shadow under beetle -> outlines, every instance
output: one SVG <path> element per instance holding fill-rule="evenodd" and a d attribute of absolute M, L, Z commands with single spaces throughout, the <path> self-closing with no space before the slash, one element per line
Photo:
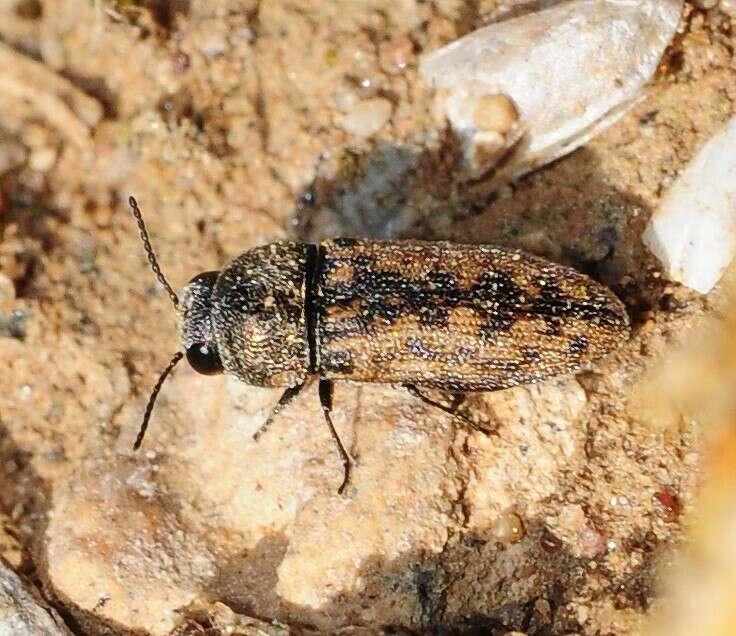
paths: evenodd
<path fill-rule="evenodd" d="M 194 370 L 205 375 L 227 373 L 248 384 L 264 387 L 284 387 L 284 392 L 254 439 L 266 430 L 277 414 L 300 393 L 310 375 L 319 377 L 319 401 L 345 470 L 339 493 L 349 484 L 351 460 L 331 421 L 333 383 L 341 380 L 402 385 L 422 401 L 458 417 L 456 411 L 421 394 L 422 387 L 459 393 L 498 390 L 572 372 L 617 347 L 628 338 L 629 320 L 623 304 L 610 290 L 573 269 L 515 250 L 483 245 L 462 245 L 445 242 L 328 239 L 317 245 L 284 240 L 248 250 L 219 270 L 201 273 L 184 286 L 181 301 L 166 280 L 158 264 L 135 198 L 129 199 L 151 267 L 179 312 L 183 350 L 174 356 L 152 391 L 134 447 L 140 448 L 161 384 L 184 355 Z"/>

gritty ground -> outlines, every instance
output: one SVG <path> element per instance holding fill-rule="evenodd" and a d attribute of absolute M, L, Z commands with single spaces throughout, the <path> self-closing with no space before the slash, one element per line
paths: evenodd
<path fill-rule="evenodd" d="M 214 616 L 237 610 L 245 634 L 266 619 L 326 633 L 376 633 L 384 627 L 416 633 L 628 634 L 638 628 L 657 594 L 657 573 L 682 540 L 681 518 L 694 499 L 701 469 L 702 431 L 697 419 L 649 413 L 650 374 L 704 319 L 723 309 L 720 289 L 705 298 L 664 281 L 639 237 L 659 199 L 700 145 L 733 114 L 736 95 L 733 24 L 726 12 L 686 7 L 679 33 L 644 101 L 588 146 L 496 193 L 455 179 L 459 154 L 450 136 L 434 127 L 428 95 L 416 76 L 416 59 L 506 11 L 495 2 L 222 2 L 0 1 L 0 88 L 0 150 L 0 554 L 12 567 L 36 581 L 76 634 L 193 632 L 218 623 L 198 603 L 214 603 Z M 175 312 L 149 270 L 125 201 L 132 192 L 140 199 L 164 271 L 177 289 L 199 271 L 214 269 L 249 247 L 287 236 L 312 240 L 331 235 L 417 237 L 514 246 L 577 267 L 614 289 L 627 305 L 634 326 L 631 342 L 585 374 L 468 400 L 466 412 L 500 423 L 496 437 L 470 432 L 390 386 L 339 386 L 336 395 L 336 422 L 358 459 L 353 486 L 345 499 L 334 494 L 341 474 L 314 393 L 308 390 L 256 446 L 250 438 L 277 395 L 180 368 L 162 395 L 145 448 L 139 455 L 130 450 L 151 384 L 178 345 Z M 369 139 L 344 118 L 368 98 L 388 101 L 390 115 Z"/>

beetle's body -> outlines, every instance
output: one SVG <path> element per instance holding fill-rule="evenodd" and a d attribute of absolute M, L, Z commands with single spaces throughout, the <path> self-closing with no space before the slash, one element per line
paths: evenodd
<path fill-rule="evenodd" d="M 243 253 L 220 272 L 198 276 L 185 289 L 180 308 L 184 349 L 202 341 L 218 351 L 224 371 L 249 384 L 285 388 L 301 385 L 311 373 L 328 380 L 406 384 L 458 391 L 490 391 L 538 381 L 557 374 L 572 372 L 620 344 L 629 332 L 625 308 L 611 291 L 577 271 L 514 250 L 440 242 L 331 239 L 317 246 L 292 242 L 277 242 Z"/>
<path fill-rule="evenodd" d="M 165 379 L 185 354 L 193 369 L 204 374 L 227 373 L 250 385 L 285 388 L 280 399 L 254 438 L 264 432 L 277 413 L 299 394 L 309 376 L 319 376 L 319 400 L 344 466 L 344 480 L 338 491 L 342 493 L 349 482 L 351 460 L 331 420 L 333 382 L 342 380 L 401 384 L 422 401 L 458 416 L 454 410 L 421 394 L 420 386 L 457 392 L 498 390 L 574 371 L 619 345 L 628 335 L 628 317 L 622 304 L 611 291 L 576 271 L 514 250 L 478 245 L 463 245 L 440 242 L 333 239 L 314 245 L 296 242 L 277 242 L 244 252 L 218 272 L 204 272 L 187 283 L 180 300 L 163 275 L 154 254 L 137 201 L 129 198 L 152 269 L 179 311 L 183 350 L 174 355 L 153 389 L 133 448 L 141 446 L 157 395 Z M 459 416 L 476 429 L 475 423 Z"/>

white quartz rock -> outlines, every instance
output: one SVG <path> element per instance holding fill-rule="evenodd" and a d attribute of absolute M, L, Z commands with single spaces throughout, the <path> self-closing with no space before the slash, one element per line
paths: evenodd
<path fill-rule="evenodd" d="M 55 613 L 47 607 L 42 606 L 37 595 L 0 559 L 0 636 L 72 636 Z"/>
<path fill-rule="evenodd" d="M 671 278 L 702 293 L 707 293 L 718 281 L 736 254 L 736 116 L 730 121 L 724 130 L 709 140 L 685 169 L 666 195 L 651 219 L 643 235 L 644 242 L 663 264 Z"/>
<path fill-rule="evenodd" d="M 664 51 L 675 31 L 682 7 L 682 0 L 571 0 L 546 9 L 484 27 L 424 57 L 420 64 L 420 72 L 426 83 L 435 88 L 438 107 L 464 141 L 467 167 L 475 173 L 487 171 L 501 155 L 496 151 L 489 153 L 482 148 L 486 134 L 476 122 L 477 103 L 488 95 L 505 95 L 514 103 L 521 117 L 522 136 L 513 128 L 508 131 L 507 149 L 516 144 L 505 170 L 511 176 L 518 176 L 568 153 L 617 120 L 641 95 L 644 84 L 651 78 Z"/>

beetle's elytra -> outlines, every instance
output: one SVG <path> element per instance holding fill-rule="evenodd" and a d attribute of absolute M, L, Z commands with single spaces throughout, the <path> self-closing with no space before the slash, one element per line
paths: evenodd
<path fill-rule="evenodd" d="M 574 371 L 618 346 L 627 338 L 629 320 L 623 305 L 610 290 L 573 269 L 513 250 L 483 245 L 460 245 L 443 242 L 330 239 L 316 245 L 284 241 L 246 251 L 219 271 L 200 274 L 186 285 L 178 306 L 184 352 L 193 369 L 205 374 L 225 372 L 250 385 L 285 388 L 284 394 L 261 430 L 300 391 L 309 376 L 317 376 L 322 406 L 345 463 L 347 484 L 349 460 L 330 422 L 332 383 L 340 380 L 401 384 L 429 403 L 447 409 L 420 394 L 421 387 L 461 392 L 498 390 Z M 176 303 L 178 299 L 159 271 L 135 199 L 130 198 L 153 269 Z M 142 438 L 153 402 L 163 379 L 182 355 L 178 353 L 154 390 L 137 444 Z"/>

